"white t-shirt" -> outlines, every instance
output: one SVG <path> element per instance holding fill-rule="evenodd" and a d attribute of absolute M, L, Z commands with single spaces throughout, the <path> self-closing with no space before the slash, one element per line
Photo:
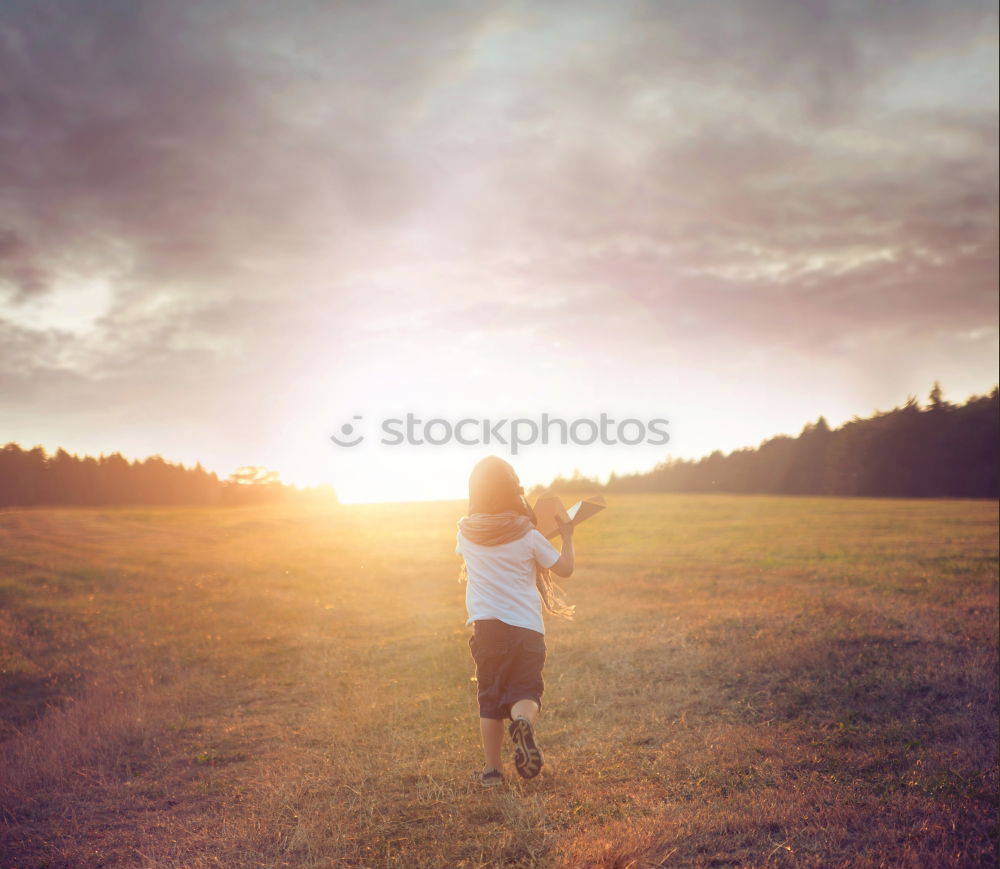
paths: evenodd
<path fill-rule="evenodd" d="M 466 597 L 469 624 L 481 619 L 497 619 L 511 625 L 530 629 L 544 634 L 541 601 L 536 585 L 536 563 L 545 568 L 551 567 L 561 555 L 537 529 L 533 529 L 517 540 L 493 546 L 487 546 L 474 543 L 458 532 L 455 552 L 464 557 L 468 579 Z"/>

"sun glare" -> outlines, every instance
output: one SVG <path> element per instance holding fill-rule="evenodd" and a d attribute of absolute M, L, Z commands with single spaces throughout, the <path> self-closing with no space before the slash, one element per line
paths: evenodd
<path fill-rule="evenodd" d="M 393 455 L 387 450 L 365 452 L 362 448 L 337 450 L 332 447 L 311 454 L 289 457 L 278 465 L 281 480 L 299 486 L 332 485 L 340 502 L 354 504 L 411 501 L 449 500 L 464 497 L 469 459 L 460 462 L 436 461 L 432 458 L 405 454 Z"/>

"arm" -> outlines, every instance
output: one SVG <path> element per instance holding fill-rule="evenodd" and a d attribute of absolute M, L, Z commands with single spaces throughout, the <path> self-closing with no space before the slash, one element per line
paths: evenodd
<path fill-rule="evenodd" d="M 573 526 L 571 522 L 564 523 L 559 520 L 559 530 L 562 540 L 560 557 L 549 569 L 557 575 L 563 578 L 568 578 L 573 572 L 575 564 L 573 544 Z"/>

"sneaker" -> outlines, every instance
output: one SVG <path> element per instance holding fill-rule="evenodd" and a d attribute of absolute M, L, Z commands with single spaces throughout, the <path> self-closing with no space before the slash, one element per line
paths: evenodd
<path fill-rule="evenodd" d="M 489 788 L 497 786 L 501 784 L 503 780 L 503 775 L 500 770 L 491 768 L 484 771 L 481 776 L 481 785 L 485 788 Z"/>
<path fill-rule="evenodd" d="M 526 718 L 520 717 L 511 722 L 509 726 L 509 732 L 515 747 L 515 766 L 519 775 L 527 779 L 537 776 L 543 766 L 543 756 L 535 741 L 531 723 Z"/>

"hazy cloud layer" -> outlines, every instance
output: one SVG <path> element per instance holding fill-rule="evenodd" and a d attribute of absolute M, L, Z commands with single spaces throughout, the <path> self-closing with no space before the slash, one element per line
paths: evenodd
<path fill-rule="evenodd" d="M 804 357 L 866 367 L 874 358 L 955 360 L 955 342 L 966 342 L 958 386 L 986 386 L 997 354 L 997 22 L 993 3 L 824 1 L 426 4 L 421 2 L 265 3 L 6 0 L 0 10 L 0 395 L 5 417 L 62 419 L 67 433 L 97 401 L 151 421 L 197 407 L 220 426 L 324 368 L 334 383 L 381 352 L 434 345 L 442 383 L 474 355 L 480 370 L 496 369 L 513 350 L 558 354 L 545 340 L 598 341 L 610 358 L 633 350 L 655 362 L 661 345 L 704 362 L 714 347 L 719 363 L 765 349 L 777 370 Z"/>

